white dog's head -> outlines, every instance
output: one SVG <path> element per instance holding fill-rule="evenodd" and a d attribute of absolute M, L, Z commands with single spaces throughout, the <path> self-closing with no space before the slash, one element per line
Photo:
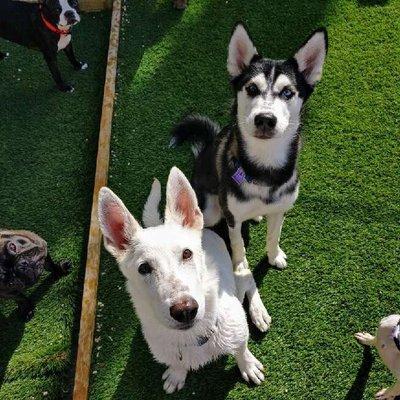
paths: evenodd
<path fill-rule="evenodd" d="M 122 272 L 128 281 L 132 284 L 135 296 L 146 302 L 157 320 L 168 328 L 181 330 L 190 328 L 204 317 L 206 292 L 206 274 L 205 259 L 201 242 L 203 223 L 203 216 L 198 206 L 195 194 L 184 174 L 175 166 L 171 171 L 168 179 L 165 218 L 164 224 L 146 229 L 142 228 L 117 196 L 109 188 L 102 188 L 99 195 L 99 218 L 105 246 L 109 252 L 115 256 Z"/>

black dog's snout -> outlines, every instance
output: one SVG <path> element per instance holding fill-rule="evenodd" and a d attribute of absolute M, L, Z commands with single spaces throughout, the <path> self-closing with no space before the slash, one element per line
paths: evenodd
<path fill-rule="evenodd" d="M 76 23 L 77 21 L 76 15 L 73 11 L 69 10 L 70 11 L 66 11 L 64 15 L 66 20 L 67 20 L 68 25 L 72 25 Z"/>
<path fill-rule="evenodd" d="M 261 114 L 256 115 L 255 120 L 255 126 L 262 129 L 269 130 L 274 129 L 277 123 L 277 119 L 276 116 L 271 113 L 263 113 Z"/>
<path fill-rule="evenodd" d="M 170 314 L 172 318 L 181 323 L 188 323 L 194 320 L 197 314 L 198 308 L 198 304 L 196 300 L 190 297 L 184 297 L 170 307 Z"/>

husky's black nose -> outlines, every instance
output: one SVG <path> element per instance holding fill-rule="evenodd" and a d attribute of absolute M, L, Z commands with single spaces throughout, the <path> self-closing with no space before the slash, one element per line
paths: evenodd
<path fill-rule="evenodd" d="M 181 323 L 189 323 L 196 317 L 198 309 L 198 304 L 196 300 L 190 297 L 182 297 L 177 303 L 173 304 L 170 308 L 170 314 L 172 318 Z"/>
<path fill-rule="evenodd" d="M 262 113 L 255 116 L 255 126 L 260 129 L 267 130 L 271 130 L 276 127 L 277 120 L 276 116 L 271 113 Z"/>
<path fill-rule="evenodd" d="M 77 21 L 75 13 L 72 11 L 66 11 L 64 15 L 68 25 L 72 25 L 76 23 Z"/>

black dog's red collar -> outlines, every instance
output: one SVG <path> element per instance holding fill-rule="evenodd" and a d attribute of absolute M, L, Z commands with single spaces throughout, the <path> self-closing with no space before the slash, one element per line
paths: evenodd
<path fill-rule="evenodd" d="M 67 35 L 71 34 L 71 28 L 66 31 L 59 29 L 59 28 L 48 21 L 43 14 L 41 5 L 39 8 L 40 10 L 40 15 L 43 23 L 45 27 L 54 33 L 56 33 L 60 35 Z"/>

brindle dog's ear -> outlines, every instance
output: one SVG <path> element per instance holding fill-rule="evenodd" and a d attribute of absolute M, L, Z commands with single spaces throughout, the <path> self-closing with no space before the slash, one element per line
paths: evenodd
<path fill-rule="evenodd" d="M 11 239 L 6 245 L 7 251 L 10 255 L 14 256 L 20 254 L 22 251 L 23 245 L 19 244 L 17 240 Z"/>

